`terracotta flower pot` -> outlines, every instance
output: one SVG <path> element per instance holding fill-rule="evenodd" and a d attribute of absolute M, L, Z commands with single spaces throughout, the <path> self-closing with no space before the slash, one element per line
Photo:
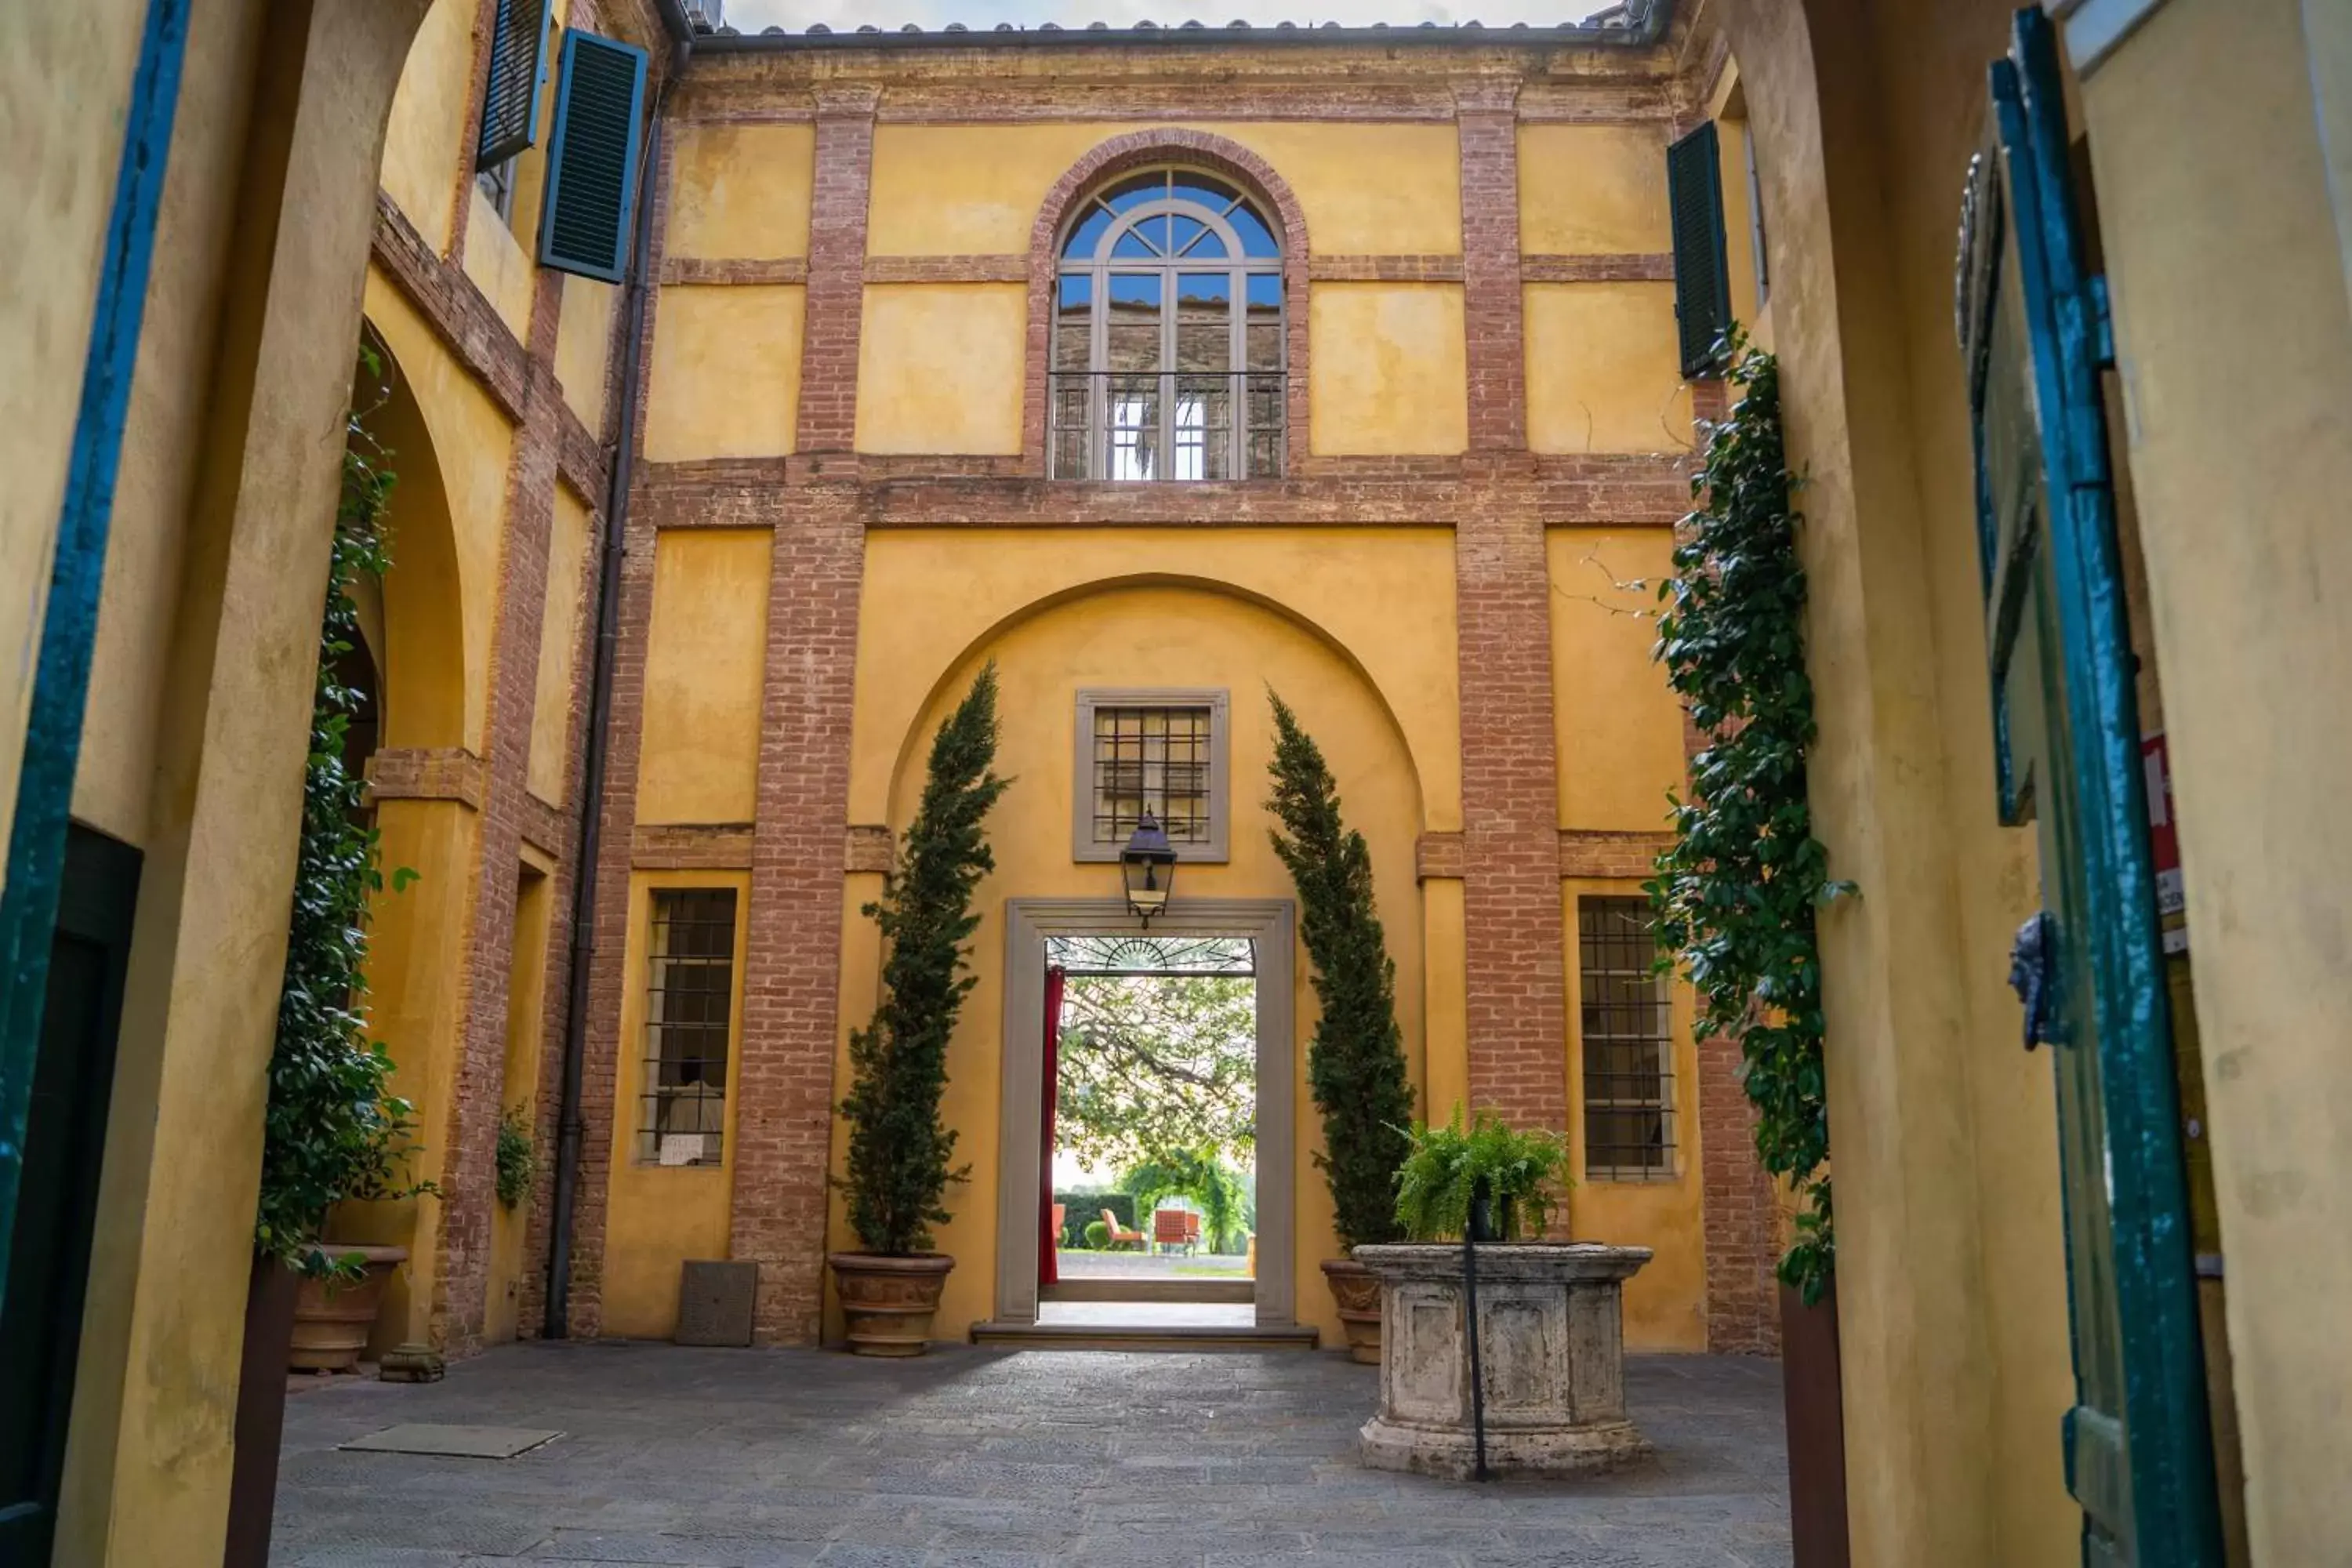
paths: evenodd
<path fill-rule="evenodd" d="M 364 1348 L 381 1305 L 384 1284 L 393 1268 L 407 1259 L 407 1250 L 403 1247 L 322 1243 L 321 1249 L 334 1258 L 358 1253 L 365 1266 L 362 1279 L 351 1284 L 308 1277 L 301 1281 L 297 1298 L 289 1366 L 295 1371 L 345 1372 L 353 1368 Z"/>
<path fill-rule="evenodd" d="M 1381 1321 L 1380 1281 L 1362 1265 L 1348 1258 L 1323 1260 L 1320 1266 L 1336 1305 L 1352 1361 L 1361 1364 L 1379 1365 L 1381 1360 Z"/>
<path fill-rule="evenodd" d="M 849 1349 L 860 1355 L 907 1357 L 923 1353 L 928 1346 L 929 1332 L 953 1259 L 939 1253 L 899 1256 L 843 1251 L 829 1256 L 845 1316 Z"/>

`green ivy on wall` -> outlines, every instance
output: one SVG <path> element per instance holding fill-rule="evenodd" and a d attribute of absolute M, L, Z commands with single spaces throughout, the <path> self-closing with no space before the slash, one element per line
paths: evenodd
<path fill-rule="evenodd" d="M 1829 879 L 1826 852 L 1811 831 L 1806 753 L 1815 736 L 1812 689 L 1805 668 L 1802 626 L 1806 591 L 1781 427 L 1776 360 L 1734 333 L 1727 343 L 1731 382 L 1744 392 L 1726 420 L 1713 425 L 1669 578 L 1661 584 L 1656 656 L 1708 744 L 1691 759 L 1690 798 L 1674 801 L 1675 844 L 1660 857 L 1647 888 L 1657 914 L 1660 948 L 1686 970 L 1701 999 L 1696 1036 L 1739 1040 L 1744 1089 L 1759 1111 L 1755 1143 L 1765 1169 L 1789 1183 L 1800 1204 L 1794 1241 L 1780 1263 L 1780 1278 L 1814 1303 L 1830 1282 L 1834 1259 L 1816 910 L 1851 887 Z"/>
<path fill-rule="evenodd" d="M 384 517 L 394 478 L 357 414 L 350 417 L 320 637 L 288 952 L 269 1075 L 262 1180 L 255 1232 L 256 1249 L 310 1273 L 345 1272 L 318 1246 L 328 1212 L 338 1202 L 404 1196 L 436 1189 L 403 1179 L 413 1150 L 414 1108 L 389 1089 L 394 1067 L 382 1042 L 370 1039 L 364 1006 L 370 900 L 385 887 L 377 833 L 363 816 L 364 781 L 346 759 L 346 732 L 366 699 L 339 678 L 339 664 L 362 640 L 353 587 L 364 577 L 381 578 L 390 566 Z M 363 345 L 360 362 L 368 379 L 381 380 L 382 358 Z M 392 877 L 395 891 L 415 875 L 403 869 Z"/>

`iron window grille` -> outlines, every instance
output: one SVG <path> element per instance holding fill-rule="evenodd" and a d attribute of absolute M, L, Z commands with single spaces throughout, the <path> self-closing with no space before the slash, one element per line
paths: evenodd
<path fill-rule="evenodd" d="M 726 1087 L 732 1005 L 737 894 L 733 889 L 659 889 L 653 893 L 643 1089 L 639 1120 L 639 1159 L 665 1165 L 719 1164 L 723 1155 Z"/>
<path fill-rule="evenodd" d="M 1093 832 L 1096 844 L 1124 845 L 1148 809 L 1175 845 L 1205 844 L 1213 839 L 1213 710 L 1207 706 L 1129 707 L 1098 706 L 1093 710 L 1094 779 Z"/>
<path fill-rule="evenodd" d="M 1286 346 L 1281 249 L 1274 229 L 1245 195 L 1196 172 L 1167 167 L 1126 178 L 1086 201 L 1067 229 L 1056 286 L 1049 392 L 1051 472 L 1056 479 L 1198 481 L 1276 477 L 1283 471 L 1286 429 Z"/>
<path fill-rule="evenodd" d="M 1578 900 L 1581 1043 L 1586 1176 L 1596 1181 L 1649 1181 L 1671 1179 L 1675 1173 L 1673 1048 L 1669 982 L 1655 968 L 1656 948 L 1650 904 L 1641 897 L 1588 897 Z"/>

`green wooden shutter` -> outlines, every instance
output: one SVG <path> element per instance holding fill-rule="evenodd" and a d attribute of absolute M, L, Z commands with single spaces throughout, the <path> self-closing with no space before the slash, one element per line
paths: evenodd
<path fill-rule="evenodd" d="M 1682 374 L 1689 378 L 1717 371 L 1717 342 L 1732 322 L 1717 130 L 1709 121 L 1668 147 L 1667 163 Z"/>
<path fill-rule="evenodd" d="M 637 129 L 647 71 L 647 58 L 643 49 L 570 28 L 563 37 L 561 82 L 550 142 L 547 182 L 539 243 L 539 259 L 544 267 L 613 282 L 621 282 L 625 268 L 636 179 Z"/>
<path fill-rule="evenodd" d="M 551 0 L 498 0 L 491 43 L 491 52 L 475 163 L 477 171 L 492 167 L 534 144 L 538 95 L 545 79 L 545 48 Z"/>

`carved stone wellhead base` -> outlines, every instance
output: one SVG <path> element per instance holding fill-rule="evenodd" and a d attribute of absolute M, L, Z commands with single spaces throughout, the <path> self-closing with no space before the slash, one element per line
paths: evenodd
<path fill-rule="evenodd" d="M 1488 1470 L 1497 1473 L 1574 1474 L 1606 1469 L 1648 1454 L 1650 1447 L 1626 1415 L 1623 1399 L 1622 1285 L 1652 1258 L 1650 1249 L 1585 1243 L 1484 1244 L 1477 1248 L 1477 1293 Z M 1379 1411 L 1360 1432 L 1360 1454 L 1367 1466 L 1463 1479 L 1474 1474 L 1475 1450 L 1463 1249 L 1459 1243 L 1363 1246 L 1353 1256 L 1381 1279 L 1383 1334 Z"/>

